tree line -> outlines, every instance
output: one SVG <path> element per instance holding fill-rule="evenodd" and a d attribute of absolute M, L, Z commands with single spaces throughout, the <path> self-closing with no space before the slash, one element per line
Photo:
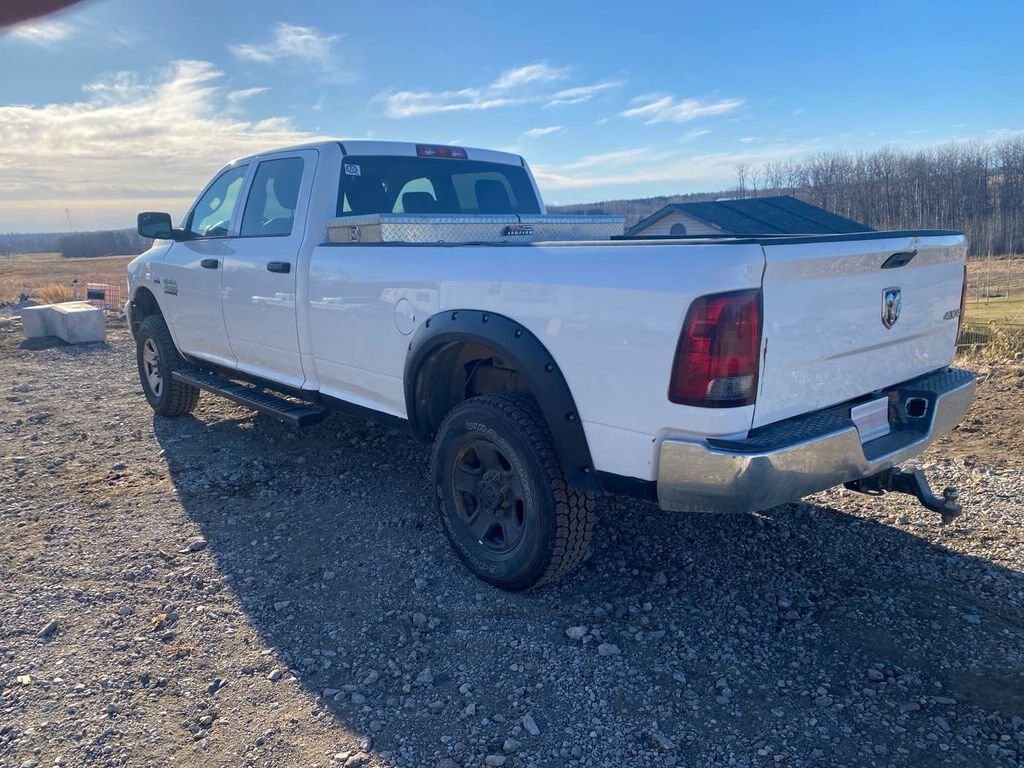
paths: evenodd
<path fill-rule="evenodd" d="M 991 142 L 959 142 L 926 149 L 908 150 L 889 147 L 869 152 L 823 152 L 803 160 L 767 163 L 759 166 L 739 165 L 736 169 L 737 184 L 733 189 L 711 194 L 675 195 L 548 207 L 551 212 L 624 215 L 628 227 L 667 204 L 730 197 L 744 197 L 789 194 L 878 230 L 937 228 L 962 230 L 969 238 L 971 255 L 996 255 L 1024 252 L 1024 135 Z"/>
<path fill-rule="evenodd" d="M 789 194 L 879 230 L 928 228 L 959 229 L 968 236 L 972 255 L 993 255 L 1024 252 L 1024 135 L 991 142 L 959 142 L 926 149 L 905 150 L 889 147 L 869 152 L 823 152 L 804 160 L 768 163 L 758 166 L 737 165 L 737 196 Z"/>
<path fill-rule="evenodd" d="M 0 233 L 0 255 L 28 253 L 47 253 L 58 252 L 68 258 L 114 255 L 133 255 L 141 253 L 149 247 L 151 241 L 141 238 L 134 229 L 124 229 L 63 233 L 38 233 L 34 234 Z"/>

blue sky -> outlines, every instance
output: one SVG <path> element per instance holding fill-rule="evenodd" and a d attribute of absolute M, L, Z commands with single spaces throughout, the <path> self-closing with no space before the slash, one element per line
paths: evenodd
<path fill-rule="evenodd" d="M 798 158 L 821 151 L 870 149 L 886 145 L 917 147 L 953 140 L 988 139 L 1024 130 L 1024 2 L 652 2 L 637 4 L 411 2 L 367 3 L 309 0 L 303 3 L 94 0 L 63 14 L 7 30 L 0 40 L 0 232 L 64 228 L 66 207 L 76 228 L 131 225 L 136 210 L 159 207 L 179 214 L 215 169 L 234 156 L 323 136 L 413 140 L 511 149 L 528 157 L 549 204 L 720 189 L 735 183 L 735 166 Z"/>

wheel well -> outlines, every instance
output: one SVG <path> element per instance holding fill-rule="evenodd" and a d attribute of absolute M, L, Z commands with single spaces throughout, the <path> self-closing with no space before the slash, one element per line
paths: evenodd
<path fill-rule="evenodd" d="M 420 368 L 415 387 L 419 427 L 422 433 L 432 438 L 447 414 L 460 403 L 472 397 L 485 394 L 516 392 L 530 393 L 529 383 L 517 364 L 485 344 L 470 342 L 450 342 L 439 347 L 425 360 Z"/>
<path fill-rule="evenodd" d="M 562 465 L 571 483 L 584 490 L 599 490 L 585 434 L 572 394 L 562 373 L 543 343 L 526 328 L 507 317 L 477 310 L 453 310 L 430 317 L 416 332 L 409 347 L 405 370 L 406 409 L 412 434 L 424 441 L 432 441 L 447 414 L 466 399 L 485 394 L 522 392 L 535 398 L 551 432 Z"/>
<path fill-rule="evenodd" d="M 134 335 L 143 321 L 148 317 L 152 315 L 161 315 L 162 313 L 155 297 L 149 289 L 145 288 L 138 288 L 133 298 L 130 306 L 129 317 L 130 329 L 133 335 Z"/>

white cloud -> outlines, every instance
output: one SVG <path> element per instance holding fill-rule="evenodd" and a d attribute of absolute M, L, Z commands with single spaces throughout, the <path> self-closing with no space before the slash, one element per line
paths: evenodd
<path fill-rule="evenodd" d="M 260 43 L 245 43 L 230 45 L 229 50 L 239 59 L 261 63 L 278 63 L 289 60 L 309 64 L 319 68 L 323 75 L 334 82 L 350 82 L 355 79 L 353 72 L 343 70 L 334 48 L 339 35 L 322 33 L 317 27 L 296 25 L 279 22 L 275 25 L 272 40 Z"/>
<path fill-rule="evenodd" d="M 295 129 L 287 118 L 273 117 L 254 122 L 225 114 L 223 74 L 207 61 L 175 61 L 156 78 L 146 79 L 125 72 L 85 87 L 85 97 L 77 102 L 0 106 L 0 231 L 27 229 L 25 221 L 40 222 L 57 209 L 49 226 L 58 226 L 65 206 L 73 207 L 84 227 L 89 220 L 98 226 L 129 225 L 138 209 L 157 203 L 179 214 L 213 172 L 234 157 L 312 139 L 312 135 Z"/>
<path fill-rule="evenodd" d="M 568 172 L 584 171 L 593 168 L 607 168 L 635 162 L 642 159 L 651 159 L 657 156 L 653 149 L 643 147 L 623 150 L 617 150 L 583 156 L 575 160 L 557 166 L 561 171 Z"/>
<path fill-rule="evenodd" d="M 112 74 L 105 79 L 82 85 L 82 90 L 88 94 L 95 94 L 98 98 L 121 99 L 140 92 L 148 86 L 144 83 L 141 84 L 135 72 L 122 71 Z"/>
<path fill-rule="evenodd" d="M 491 87 L 496 90 L 506 90 L 537 82 L 549 82 L 564 79 L 568 76 L 569 68 L 565 67 L 558 68 L 552 67 L 545 63 L 536 63 L 504 71 Z"/>
<path fill-rule="evenodd" d="M 424 115 L 466 111 L 481 111 L 521 103 L 521 100 L 498 96 L 488 96 L 479 89 L 468 88 L 455 91 L 402 91 L 378 95 L 377 99 L 384 102 L 384 113 L 389 118 L 406 118 Z"/>
<path fill-rule="evenodd" d="M 542 190 L 553 189 L 573 190 L 629 187 L 672 184 L 675 190 L 721 188 L 734 182 L 736 165 L 741 163 L 758 166 L 766 162 L 791 158 L 815 150 L 815 145 L 808 143 L 779 144 L 756 150 L 745 149 L 741 151 L 698 154 L 689 154 L 677 149 L 644 147 L 585 156 L 564 164 L 535 165 L 531 168 Z"/>
<path fill-rule="evenodd" d="M 17 25 L 13 27 L 4 34 L 8 37 L 44 47 L 51 47 L 68 39 L 75 33 L 74 27 L 68 23 L 56 20 L 38 20 Z"/>
<path fill-rule="evenodd" d="M 525 131 L 523 135 L 530 138 L 538 138 L 549 135 L 564 133 L 566 129 L 562 126 L 549 126 L 545 127 L 538 127 Z"/>
<path fill-rule="evenodd" d="M 564 89 L 553 94 L 544 106 L 546 108 L 583 103 L 590 100 L 596 95 L 602 92 L 621 87 L 626 83 L 618 79 L 617 81 L 607 81 L 585 86 L 581 86 Z"/>
<path fill-rule="evenodd" d="M 75 24 L 54 19 L 38 20 L 17 25 L 0 32 L 0 37 L 18 40 L 45 48 L 55 49 L 61 44 L 73 39 L 95 47 L 110 46 L 129 47 L 137 45 L 143 40 L 139 33 L 128 28 L 104 25 L 92 19 L 86 18 L 77 20 Z"/>
<path fill-rule="evenodd" d="M 101 33 L 104 39 L 109 42 L 120 46 L 129 47 L 137 45 L 142 42 L 142 38 L 141 34 L 133 30 L 121 27 L 104 27 Z"/>
<path fill-rule="evenodd" d="M 551 92 L 549 84 L 567 78 L 570 67 L 554 67 L 544 63 L 535 63 L 503 71 L 492 83 L 482 86 L 440 91 L 395 91 L 378 94 L 374 100 L 383 103 L 385 116 L 396 119 L 455 112 L 481 111 L 522 104 L 542 102 L 570 104 L 588 100 L 597 92 L 616 86 L 605 83 L 566 89 Z"/>
<path fill-rule="evenodd" d="M 270 87 L 253 87 L 251 88 L 236 90 L 228 92 L 226 97 L 229 102 L 236 105 L 246 101 L 257 95 L 270 91 Z"/>
<path fill-rule="evenodd" d="M 680 140 L 685 142 L 694 140 L 701 137 L 712 133 L 712 129 L 693 129 L 684 134 Z"/>
<path fill-rule="evenodd" d="M 691 98 L 678 100 L 671 96 L 653 94 L 633 99 L 634 106 L 620 113 L 622 117 L 644 119 L 646 124 L 665 122 L 687 122 L 702 117 L 722 115 L 736 110 L 744 104 L 744 100 L 733 98 L 709 102 L 703 102 Z"/>

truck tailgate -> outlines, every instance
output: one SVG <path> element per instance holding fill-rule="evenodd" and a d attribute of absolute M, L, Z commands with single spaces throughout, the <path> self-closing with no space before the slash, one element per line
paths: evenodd
<path fill-rule="evenodd" d="M 793 238 L 763 244 L 766 260 L 763 288 L 764 344 L 759 389 L 753 421 L 755 427 L 834 405 L 948 365 L 954 356 L 966 250 L 966 239 L 959 233 L 901 233 L 897 232 L 810 240 Z"/>

